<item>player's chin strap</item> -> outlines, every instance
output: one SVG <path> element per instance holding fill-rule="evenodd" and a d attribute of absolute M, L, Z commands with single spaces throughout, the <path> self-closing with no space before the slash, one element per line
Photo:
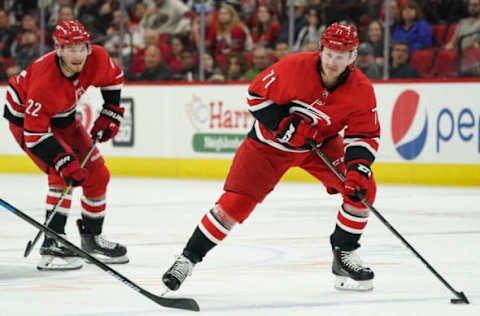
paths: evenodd
<path fill-rule="evenodd" d="M 410 250 L 414 253 L 417 258 L 421 260 L 430 271 L 458 298 L 452 298 L 451 301 L 452 304 L 469 304 L 469 301 L 463 292 L 458 292 L 425 260 L 406 240 L 370 203 L 366 200 L 364 196 L 357 191 L 356 194 L 359 199 L 386 227 Z M 324 153 L 320 151 L 320 150 L 314 142 L 309 142 L 312 149 L 320 158 L 334 173 L 343 183 L 345 181 L 345 177 L 333 164 Z"/>
<path fill-rule="evenodd" d="M 48 226 L 53 219 L 57 211 L 56 210 L 58 206 L 62 203 L 65 197 L 72 187 L 70 182 L 64 189 L 56 203 L 52 209 L 50 215 L 46 220 L 44 226 Z M 99 132 L 94 139 L 80 165 L 80 168 L 83 168 L 89 159 L 97 143 L 102 137 L 102 132 Z M 40 229 L 39 231 L 33 240 L 29 240 L 25 248 L 24 257 L 28 257 L 31 252 L 43 233 Z"/>

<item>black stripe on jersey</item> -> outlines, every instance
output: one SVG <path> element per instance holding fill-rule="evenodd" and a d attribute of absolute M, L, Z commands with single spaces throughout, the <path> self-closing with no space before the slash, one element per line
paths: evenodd
<path fill-rule="evenodd" d="M 19 127 L 23 127 L 24 119 L 20 117 L 14 116 L 9 110 L 7 105 L 6 104 L 4 108 L 4 112 L 3 116 L 9 121 L 15 125 Z"/>
<path fill-rule="evenodd" d="M 363 135 L 347 135 L 349 136 L 344 136 L 344 139 L 350 139 L 348 138 L 357 139 L 365 139 L 370 138 L 370 137 Z"/>
<path fill-rule="evenodd" d="M 271 131 L 278 130 L 280 122 L 285 118 L 290 115 L 289 110 L 289 106 L 280 106 L 276 103 L 272 103 L 272 104 L 260 110 L 250 112 L 259 122 Z"/>
<path fill-rule="evenodd" d="M 116 106 L 120 106 L 120 98 L 121 90 L 119 89 L 117 90 L 101 90 L 101 93 L 104 100 L 105 104 L 110 104 Z"/>
<path fill-rule="evenodd" d="M 68 116 L 62 117 L 51 117 L 50 122 L 53 127 L 60 128 L 62 129 L 65 128 L 75 122 L 76 111 L 72 111 Z"/>
<path fill-rule="evenodd" d="M 22 99 L 21 99 L 19 94 L 14 87 L 10 84 L 7 85 L 13 90 L 17 97 L 20 102 L 23 102 Z"/>
<path fill-rule="evenodd" d="M 63 147 L 54 136 L 52 136 L 47 138 L 33 147 L 29 149 L 34 155 L 40 158 L 43 162 L 52 167 L 54 166 L 54 160 L 58 154 L 66 152 L 66 151 Z"/>
<path fill-rule="evenodd" d="M 367 161 L 371 164 L 375 161 L 375 156 L 367 149 L 361 146 L 357 146 L 350 144 L 346 149 L 345 158 L 344 156 L 345 166 L 346 164 L 347 166 L 350 161 L 359 160 L 363 160 Z"/>

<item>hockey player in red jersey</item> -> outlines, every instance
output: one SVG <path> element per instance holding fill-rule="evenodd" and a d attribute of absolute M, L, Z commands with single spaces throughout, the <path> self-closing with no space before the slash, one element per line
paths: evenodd
<path fill-rule="evenodd" d="M 338 211 L 336 225 L 330 239 L 333 255 L 332 271 L 336 278 L 335 285 L 336 289 L 365 291 L 373 289 L 374 272 L 363 264 L 355 250 L 360 246 L 358 242 L 368 220 L 368 210 L 356 197 L 357 190 L 372 204 L 375 198 L 376 186 L 370 167 L 374 160 L 379 144 L 380 128 L 376 111 L 376 101 L 372 84 L 359 70 L 352 66 L 359 41 L 354 27 L 335 23 L 328 27 L 321 38 L 321 51 L 295 54 L 288 56 L 260 73 L 250 85 L 248 93 L 249 110 L 256 120 L 252 129 L 237 151 L 224 185 L 224 192 L 211 210 L 206 213 L 194 231 L 182 253 L 161 278 L 168 289 L 177 290 L 196 264 L 202 261 L 207 252 L 220 243 L 237 223 L 242 223 L 273 189 L 286 171 L 292 167 L 300 167 L 322 182 L 330 194 L 341 193 L 344 201 Z M 321 160 L 311 148 L 311 140 L 323 152 L 346 177 L 345 183 L 341 182 L 331 170 Z"/>
<path fill-rule="evenodd" d="M 118 243 L 106 240 L 102 234 L 102 230 L 106 207 L 106 192 L 110 174 L 98 149 L 94 149 L 83 169 L 79 166 L 93 141 L 91 137 L 101 137 L 99 142 L 104 142 L 112 138 L 117 134 L 124 110 L 120 105 L 120 94 L 124 79 L 121 70 L 102 47 L 90 44 L 90 37 L 80 22 L 76 21 L 59 22 L 54 31 L 55 50 L 40 57 L 18 75 L 10 78 L 7 90 L 4 116 L 9 122 L 10 129 L 16 141 L 41 170 L 48 174 L 47 218 L 67 185 L 81 186 L 83 193 L 81 200 L 82 212 L 82 219 L 78 221 L 82 248 L 106 263 L 125 263 L 129 261 L 126 247 Z M 69 270 L 82 268 L 82 261 L 71 250 L 49 237 L 46 237 L 40 249 L 41 258 L 37 266 L 38 270 Z M 100 87 L 104 101 L 104 105 L 89 134 L 76 116 L 76 106 L 79 99 L 89 86 Z M 71 203 L 71 190 L 58 207 L 49 225 L 54 231 L 65 235 L 65 226 Z"/>

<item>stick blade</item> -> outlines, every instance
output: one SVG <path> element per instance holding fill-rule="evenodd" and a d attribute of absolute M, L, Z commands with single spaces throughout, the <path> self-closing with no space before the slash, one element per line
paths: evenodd
<path fill-rule="evenodd" d="M 28 241 L 28 242 L 25 249 L 24 256 L 25 258 L 28 257 L 28 256 L 30 253 L 32 249 L 32 241 Z"/>
<path fill-rule="evenodd" d="M 150 298 L 160 305 L 166 307 L 178 309 L 194 311 L 199 312 L 200 308 L 198 304 L 194 299 L 188 298 L 169 298 L 152 295 L 154 296 Z"/>
<path fill-rule="evenodd" d="M 470 304 L 469 300 L 467 298 L 463 292 L 457 292 L 457 298 L 455 298 L 451 299 L 451 304 Z"/>

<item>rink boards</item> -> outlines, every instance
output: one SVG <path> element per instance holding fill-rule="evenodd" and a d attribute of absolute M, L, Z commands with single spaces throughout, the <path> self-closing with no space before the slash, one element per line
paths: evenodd
<path fill-rule="evenodd" d="M 246 104 L 247 84 L 213 85 L 187 84 L 128 84 L 122 92 L 122 105 L 126 108 L 125 119 L 118 136 L 110 143 L 99 145 L 113 175 L 120 176 L 199 178 L 225 178 L 234 152 L 249 130 L 253 121 Z M 377 97 L 377 112 L 382 131 L 381 143 L 374 169 L 377 181 L 381 183 L 447 185 L 480 185 L 480 81 L 462 81 L 380 82 L 374 84 Z M 38 173 L 36 168 L 22 152 L 9 133 L 7 121 L 1 119 L 0 132 L 2 143 L 0 150 L 0 173 Z M 90 129 L 103 101 L 99 89 L 89 89 L 80 99 L 78 108 L 85 125 Z M 298 169 L 293 169 L 285 175 L 284 180 L 299 181 L 315 181 L 312 177 Z M 0 94 L 5 102 L 6 86 L 0 86 Z"/>

